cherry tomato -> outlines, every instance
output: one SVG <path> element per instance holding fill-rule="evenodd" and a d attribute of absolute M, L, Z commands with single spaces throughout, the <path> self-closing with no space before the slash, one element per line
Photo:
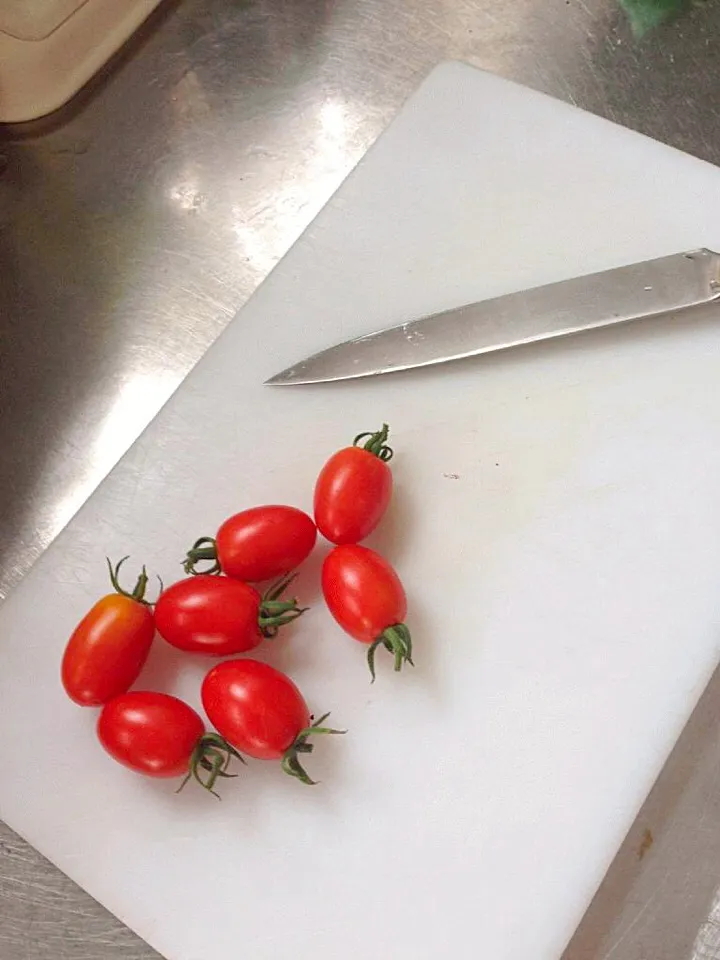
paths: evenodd
<path fill-rule="evenodd" d="M 240 581 L 222 576 L 205 574 L 193 576 L 175 583 L 162 592 L 155 606 L 155 624 L 160 635 L 173 646 L 184 651 L 220 656 L 245 652 L 254 648 L 266 637 L 274 636 L 282 625 L 291 621 L 302 613 L 295 600 L 280 600 L 283 591 L 290 582 L 287 578 L 276 585 L 263 597 L 254 587 Z"/>
<path fill-rule="evenodd" d="M 375 551 L 361 545 L 342 545 L 334 548 L 325 559 L 322 571 L 322 588 L 324 597 L 331 614 L 343 629 L 354 638 L 369 645 L 368 663 L 373 681 L 375 679 L 374 658 L 377 647 L 383 645 L 394 657 L 394 670 L 399 671 L 405 661 L 413 666 L 411 635 L 404 621 L 407 610 L 406 595 L 401 582 L 392 566 Z"/>
<path fill-rule="evenodd" d="M 336 452 L 323 467 L 316 483 L 314 498 L 314 514 L 317 527 L 325 538 L 336 544 L 357 543 L 364 539 L 376 528 L 387 508 L 391 498 L 393 481 L 391 471 L 387 465 L 392 456 L 392 449 L 386 445 L 388 427 L 386 423 L 379 432 L 358 435 L 353 445 Z M 363 446 L 357 446 L 365 439 Z"/>
<path fill-rule="evenodd" d="M 297 568 L 309 555 L 316 542 L 317 530 L 313 521 L 307 514 L 294 507 L 278 505 L 266 505 L 245 510 L 227 519 L 218 530 L 215 538 L 201 537 L 188 552 L 185 567 L 186 573 L 197 573 L 196 564 L 200 561 L 213 561 L 213 565 L 205 572 L 212 573 L 222 571 L 226 576 L 249 582 L 258 582 L 282 576 Z"/>
<path fill-rule="evenodd" d="M 212 792 L 217 778 L 231 776 L 226 772 L 231 757 L 243 758 L 215 733 L 206 733 L 204 724 L 197 712 L 178 698 L 163 693 L 134 691 L 116 697 L 104 706 L 98 719 L 97 734 L 102 746 L 118 762 L 135 771 L 151 777 L 164 778 L 183 776 L 187 779 L 192 776 L 204 787 Z"/>
<path fill-rule="evenodd" d="M 298 754 L 312 752 L 313 745 L 307 742 L 310 735 L 338 733 L 343 732 L 321 727 L 327 714 L 311 725 L 310 713 L 300 691 L 286 675 L 266 664 L 250 659 L 224 661 L 210 670 L 203 682 L 201 691 L 203 706 L 211 722 L 225 740 L 244 754 L 260 759 L 271 760 L 281 759 L 284 771 L 308 784 L 313 783 L 299 762 Z"/>
<path fill-rule="evenodd" d="M 117 581 L 123 559 L 113 568 L 108 559 L 111 581 L 116 591 L 100 599 L 85 616 L 74 630 L 64 652 L 61 669 L 61 679 L 66 692 L 75 703 L 84 706 L 99 706 L 116 696 L 127 691 L 137 678 L 148 656 L 155 632 L 152 612 L 144 597 L 148 577 L 144 568 L 132 593 L 124 592 Z"/>

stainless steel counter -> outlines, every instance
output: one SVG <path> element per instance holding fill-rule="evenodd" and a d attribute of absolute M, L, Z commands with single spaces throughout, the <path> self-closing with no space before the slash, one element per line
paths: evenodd
<path fill-rule="evenodd" d="M 720 5 L 695 6 L 683 20 L 636 44 L 612 0 L 184 0 L 166 3 L 113 64 L 61 115 L 30 125 L 0 130 L 0 538 L 0 596 L 7 592 L 83 502 L 397 111 L 402 102 L 436 61 L 460 58 L 576 104 L 720 164 L 719 75 Z M 673 960 L 720 957 L 720 927 L 708 913 L 720 872 L 720 750 L 716 733 L 720 716 L 720 680 L 718 675 L 616 862 L 564 960 Z M 147 960 L 155 954 L 5 828 L 0 828 L 0 957 L 6 960 Z M 518 922 L 522 923 L 522 882 L 518 877 Z"/>

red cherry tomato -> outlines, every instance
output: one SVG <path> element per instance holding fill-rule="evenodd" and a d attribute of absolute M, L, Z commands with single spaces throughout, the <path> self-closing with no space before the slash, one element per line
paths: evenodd
<path fill-rule="evenodd" d="M 211 792 L 218 777 L 230 776 L 226 772 L 231 756 L 242 758 L 216 734 L 207 734 L 202 720 L 195 710 L 178 698 L 163 693 L 134 691 L 117 697 L 106 704 L 100 714 L 97 726 L 97 735 L 103 747 L 115 760 L 138 773 L 157 778 L 186 777 L 194 776 L 199 783 Z"/>
<path fill-rule="evenodd" d="M 280 626 L 293 620 L 303 612 L 294 600 L 283 601 L 279 599 L 289 580 L 283 580 L 263 597 L 253 586 L 231 578 L 206 574 L 193 576 L 175 583 L 162 592 L 155 606 L 155 624 L 160 635 L 173 646 L 181 650 L 219 656 L 241 653 L 253 649 L 267 636 L 274 636 Z"/>
<path fill-rule="evenodd" d="M 155 620 L 158 632 L 171 645 L 184 651 L 197 652 L 218 656 L 248 651 L 261 643 L 263 636 L 258 622 L 261 602 L 261 594 L 251 586 L 236 580 L 212 575 L 198 575 L 177 582 L 162 592 L 155 606 Z"/>
<path fill-rule="evenodd" d="M 321 726 L 327 714 L 312 725 L 309 710 L 298 688 L 286 675 L 266 664 L 250 659 L 224 661 L 210 670 L 203 682 L 201 691 L 203 706 L 212 724 L 227 741 L 243 753 L 259 759 L 272 760 L 281 759 L 284 771 L 306 783 L 312 782 L 298 760 L 298 754 L 311 752 L 313 745 L 306 741 L 311 734 L 340 733 Z"/>
<path fill-rule="evenodd" d="M 316 542 L 317 530 L 313 521 L 307 514 L 294 507 L 278 505 L 266 505 L 245 510 L 229 518 L 221 525 L 214 540 L 207 537 L 200 538 L 188 552 L 184 570 L 189 573 L 197 573 L 196 564 L 200 561 L 214 561 L 214 565 L 206 572 L 222 571 L 226 576 L 248 582 L 258 582 L 282 576 L 297 568 L 309 555 Z"/>
<path fill-rule="evenodd" d="M 124 559 L 114 569 L 108 560 L 112 582 L 117 592 L 107 595 L 98 601 L 75 628 L 66 647 L 62 660 L 61 677 L 66 693 L 76 703 L 83 706 L 99 706 L 116 696 L 127 691 L 137 678 L 146 660 L 152 644 L 155 630 L 152 611 L 144 599 L 147 577 L 144 568 L 132 594 L 124 592 L 118 584 L 118 575 Z"/>
<path fill-rule="evenodd" d="M 323 467 L 316 483 L 314 498 L 314 514 L 317 527 L 325 538 L 336 544 L 357 543 L 364 539 L 376 528 L 387 508 L 391 498 L 393 481 L 391 471 L 387 465 L 392 456 L 392 449 L 386 445 L 389 430 L 385 423 L 381 431 L 371 434 L 362 434 L 356 438 L 354 445 L 336 452 Z M 368 437 L 363 446 L 357 445 Z"/>
<path fill-rule="evenodd" d="M 412 652 L 411 635 L 404 622 L 407 610 L 406 595 L 400 579 L 390 564 L 376 552 L 360 545 L 342 545 L 334 548 L 325 559 L 322 571 L 322 588 L 324 597 L 331 614 L 343 629 L 354 638 L 369 645 L 368 664 L 374 681 L 374 653 L 381 644 L 394 656 L 394 669 L 399 672 L 404 662 L 412 664 Z"/>
<path fill-rule="evenodd" d="M 199 715 L 181 700 L 163 693 L 134 691 L 111 700 L 100 713 L 97 730 L 101 744 L 115 760 L 136 771 L 152 777 L 176 777 L 187 773 L 191 756 L 198 742 L 205 732 L 205 726 Z"/>

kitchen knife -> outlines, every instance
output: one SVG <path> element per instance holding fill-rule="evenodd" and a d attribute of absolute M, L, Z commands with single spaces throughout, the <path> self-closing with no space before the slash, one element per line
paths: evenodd
<path fill-rule="evenodd" d="M 270 385 L 306 384 L 350 379 L 405 370 L 484 354 L 526 344 L 682 310 L 720 299 L 720 255 L 704 248 L 618 268 L 462 306 L 404 323 L 336 345 L 307 358 L 266 381 Z"/>

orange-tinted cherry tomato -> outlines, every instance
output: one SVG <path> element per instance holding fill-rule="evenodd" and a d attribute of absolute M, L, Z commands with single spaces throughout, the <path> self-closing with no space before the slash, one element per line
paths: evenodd
<path fill-rule="evenodd" d="M 124 593 L 116 581 L 122 561 L 113 569 L 110 565 L 112 583 L 118 592 L 107 595 L 97 602 L 76 627 L 66 647 L 62 661 L 61 676 L 63 685 L 69 697 L 76 703 L 83 706 L 98 706 L 126 691 L 136 680 L 149 654 L 155 630 L 152 612 L 144 597 L 147 578 L 144 569 L 133 594 Z"/>
<path fill-rule="evenodd" d="M 222 571 L 226 576 L 246 582 L 258 582 L 282 576 L 297 568 L 309 555 L 316 542 L 317 530 L 313 520 L 304 512 L 294 507 L 281 505 L 267 505 L 247 509 L 227 519 L 218 530 L 215 539 L 207 537 L 200 538 L 188 553 L 185 568 L 187 573 L 196 573 L 196 563 L 209 560 L 215 564 L 207 572 Z"/>
<path fill-rule="evenodd" d="M 342 545 L 334 548 L 325 559 L 322 571 L 322 591 L 329 610 L 342 629 L 356 639 L 370 646 L 368 652 L 368 664 L 374 680 L 374 653 L 381 644 L 394 656 L 394 669 L 399 672 L 404 662 L 412 664 L 412 645 L 410 632 L 404 622 L 407 611 L 406 595 L 400 579 L 391 565 L 379 553 L 360 545 Z"/>
<path fill-rule="evenodd" d="M 358 436 L 353 446 L 338 451 L 329 459 L 318 476 L 314 497 L 314 515 L 316 524 L 322 536 L 336 544 L 353 544 L 364 540 L 377 526 L 386 511 L 391 498 L 393 482 L 392 473 L 387 463 L 392 457 L 392 449 L 386 445 L 389 429 L 385 424 L 380 432 Z M 366 439 L 363 446 L 357 445 Z"/>

